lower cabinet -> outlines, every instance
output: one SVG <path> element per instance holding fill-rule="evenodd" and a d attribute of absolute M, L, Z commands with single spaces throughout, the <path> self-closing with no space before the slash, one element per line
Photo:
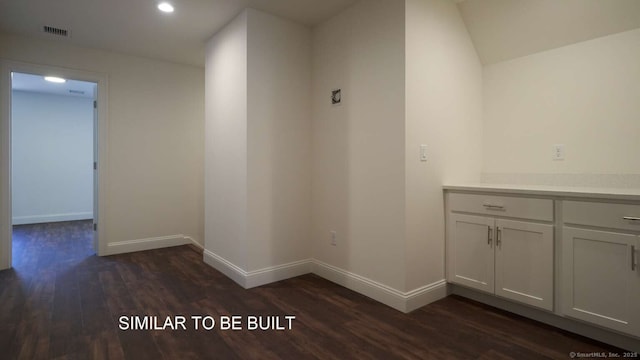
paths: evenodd
<path fill-rule="evenodd" d="M 563 226 L 562 266 L 562 311 L 567 316 L 640 337 L 640 272 L 638 268 L 637 251 L 640 246 L 638 235 L 578 228 Z"/>
<path fill-rule="evenodd" d="M 553 225 L 455 213 L 449 214 L 448 281 L 547 310 L 553 311 Z"/>
<path fill-rule="evenodd" d="M 559 316 L 617 332 L 640 341 L 640 201 L 633 199 L 590 198 L 588 193 L 578 196 L 496 193 L 484 193 L 477 191 L 445 191 L 447 217 L 446 260 L 448 282 L 553 312 Z"/>

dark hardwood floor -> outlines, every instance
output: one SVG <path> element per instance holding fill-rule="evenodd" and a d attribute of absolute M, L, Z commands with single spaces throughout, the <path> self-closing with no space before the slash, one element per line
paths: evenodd
<path fill-rule="evenodd" d="M 621 351 L 615 348 L 555 329 L 463 298 L 452 296 L 408 314 L 404 314 L 314 275 L 307 275 L 246 291 L 202 261 L 202 255 L 189 246 L 176 247 L 100 258 L 93 254 L 90 241 L 91 227 L 90 221 L 14 226 L 14 268 L 0 272 L 0 359 L 347 359 L 568 359 L 570 352 Z M 251 331 L 219 330 L 194 330 L 191 322 L 187 321 L 187 330 L 119 330 L 119 318 L 124 315 L 159 316 L 162 324 L 166 316 L 210 315 L 215 319 L 225 315 L 256 316 L 295 315 L 291 330 Z"/>

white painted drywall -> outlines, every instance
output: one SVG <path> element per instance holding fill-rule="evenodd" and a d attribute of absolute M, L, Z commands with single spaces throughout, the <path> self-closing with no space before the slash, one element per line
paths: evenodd
<path fill-rule="evenodd" d="M 106 206 L 104 238 L 108 243 L 183 234 L 202 242 L 203 228 L 204 84 L 204 71 L 200 68 L 99 50 L 77 47 L 63 42 L 0 34 L 0 58 L 17 61 L 104 73 L 108 76 L 108 164 L 100 164 L 107 173 L 107 179 L 103 185 L 106 195 Z"/>
<path fill-rule="evenodd" d="M 312 255 L 308 245 L 311 188 L 310 173 L 310 32 L 308 28 L 253 9 L 247 9 L 209 41 L 207 50 L 206 73 L 206 242 L 206 250 L 224 259 L 246 272 L 268 268 L 307 259 Z"/>
<path fill-rule="evenodd" d="M 248 65 L 247 71 L 248 91 L 247 114 L 247 168 L 249 263 L 247 270 L 256 270 L 310 258 L 311 250 L 309 245 L 311 194 L 311 113 L 310 106 L 311 74 L 310 28 L 252 9 L 247 9 L 247 33 Z"/>
<path fill-rule="evenodd" d="M 445 227 L 442 184 L 446 182 L 479 182 L 482 164 L 482 67 L 464 23 L 454 3 L 447 0 L 406 0 L 406 103 L 405 146 L 406 187 L 405 191 L 406 211 L 406 243 L 407 291 L 444 279 L 444 249 Z M 427 162 L 421 162 L 419 158 L 420 144 L 427 144 Z"/>
<path fill-rule="evenodd" d="M 484 72 L 484 172 L 488 174 L 525 174 L 511 178 L 522 178 L 529 174 L 580 174 L 585 177 L 591 174 L 640 174 L 640 162 L 636 156 L 640 151 L 640 117 L 640 29 L 637 29 L 543 52 L 517 59 L 486 66 Z M 552 161 L 552 148 L 554 144 L 565 144 L 565 161 Z"/>
<path fill-rule="evenodd" d="M 93 219 L 93 98 L 66 96 L 18 91 L 12 91 L 12 207 L 13 225 L 20 224 L 89 219 Z"/>
<path fill-rule="evenodd" d="M 314 258 L 396 289 L 405 289 L 405 93 L 405 9 L 403 1 L 362 1 L 313 29 L 312 122 L 313 143 L 312 198 L 312 229 L 311 236 Z M 342 104 L 334 107 L 330 101 L 331 89 L 342 88 Z M 330 231 L 337 232 L 337 247 L 330 244 Z"/>
<path fill-rule="evenodd" d="M 247 74 L 247 12 L 243 12 L 208 41 L 206 53 L 206 64 L 205 107 L 206 111 L 205 166 L 205 249 L 214 253 L 242 269 L 246 269 L 248 264 L 247 217 Z"/>

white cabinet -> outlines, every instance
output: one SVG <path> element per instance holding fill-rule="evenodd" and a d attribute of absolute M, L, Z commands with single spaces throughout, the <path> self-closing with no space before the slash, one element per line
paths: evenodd
<path fill-rule="evenodd" d="M 450 194 L 449 201 L 447 248 L 447 281 L 548 310 L 553 310 L 553 225 L 534 221 L 505 219 L 501 217 L 526 214 L 533 218 L 550 221 L 553 217 L 553 206 L 551 200 L 486 196 L 470 194 Z M 494 216 L 466 214 L 472 211 L 479 212 L 492 211 Z"/>
<path fill-rule="evenodd" d="M 636 351 L 640 348 L 640 191 L 603 191 L 587 192 L 569 188 L 565 189 L 460 185 L 445 187 L 446 243 L 446 280 L 455 285 L 453 291 L 511 311 L 516 308 L 521 314 L 544 322 L 550 319 L 548 310 L 553 312 L 552 321 L 565 329 Z M 527 309 L 497 300 L 498 297 L 529 305 L 545 311 Z M 494 296 L 481 296 L 480 292 Z"/>
<path fill-rule="evenodd" d="M 497 219 L 496 224 L 497 238 L 495 264 L 495 294 L 507 298 L 548 310 L 553 310 L 553 225 Z"/>
<path fill-rule="evenodd" d="M 492 232 L 494 227 L 492 218 L 459 214 L 449 214 L 449 253 L 447 257 L 449 272 L 448 281 L 494 294 L 494 248 Z"/>
<path fill-rule="evenodd" d="M 640 228 L 638 221 L 629 220 L 640 214 L 640 207 L 631 205 L 566 201 L 563 205 L 563 223 L 562 270 L 562 308 L 564 315 L 640 337 L 640 270 L 638 270 L 638 250 L 640 246 L 640 238 L 635 234 Z M 597 226 L 604 229 L 593 229 Z"/>

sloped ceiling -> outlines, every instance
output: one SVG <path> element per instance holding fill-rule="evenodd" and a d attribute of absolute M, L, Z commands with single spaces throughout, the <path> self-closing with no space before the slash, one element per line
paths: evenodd
<path fill-rule="evenodd" d="M 640 27 L 640 0 L 461 0 L 457 4 L 482 63 L 489 64 L 523 56 Z"/>

